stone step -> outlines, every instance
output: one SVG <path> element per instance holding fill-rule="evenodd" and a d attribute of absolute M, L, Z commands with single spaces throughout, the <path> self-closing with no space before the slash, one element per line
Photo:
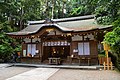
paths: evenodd
<path fill-rule="evenodd" d="M 69 69 L 77 69 L 90 70 L 98 70 L 98 66 L 85 66 L 71 65 L 53 65 L 39 64 L 26 64 L 20 63 L 16 63 L 12 66 L 16 66 L 27 67 L 32 67 L 45 68 L 56 68 Z"/>

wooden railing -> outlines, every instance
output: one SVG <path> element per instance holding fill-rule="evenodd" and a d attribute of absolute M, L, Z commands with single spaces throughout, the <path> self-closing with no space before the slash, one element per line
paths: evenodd
<path fill-rule="evenodd" d="M 105 64 L 107 64 L 107 57 L 100 57 L 98 58 L 99 60 L 99 65 L 103 65 L 105 61 Z M 112 62 L 111 61 L 111 57 L 108 58 L 108 63 Z"/>
<path fill-rule="evenodd" d="M 107 57 L 99 57 L 99 65 L 103 65 L 104 66 L 104 70 L 113 70 L 113 65 L 111 59 L 111 57 L 108 57 L 108 64 L 107 61 Z"/>

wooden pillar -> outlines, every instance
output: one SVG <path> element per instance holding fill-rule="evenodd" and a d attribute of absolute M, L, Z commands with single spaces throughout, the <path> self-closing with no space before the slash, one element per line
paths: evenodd
<path fill-rule="evenodd" d="M 41 61 L 43 61 L 43 53 L 44 55 L 43 51 L 44 47 L 43 49 L 43 39 L 41 37 Z"/>
<path fill-rule="evenodd" d="M 71 37 L 70 48 L 70 56 L 72 53 L 72 49 L 73 51 L 72 44 L 72 35 Z"/>
<path fill-rule="evenodd" d="M 84 53 L 84 35 L 82 35 L 83 39 L 83 55 Z"/>
<path fill-rule="evenodd" d="M 107 43 L 103 42 L 104 49 L 106 54 L 107 62 L 107 70 L 109 70 L 109 65 L 110 67 L 109 63 L 108 52 L 109 49 L 110 51 L 110 47 Z"/>
<path fill-rule="evenodd" d="M 107 61 L 107 70 L 109 70 L 109 61 L 108 54 L 108 50 L 106 50 L 105 53 L 106 53 Z"/>

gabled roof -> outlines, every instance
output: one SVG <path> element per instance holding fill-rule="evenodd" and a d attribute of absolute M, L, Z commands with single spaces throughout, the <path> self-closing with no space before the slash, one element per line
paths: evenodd
<path fill-rule="evenodd" d="M 58 22 L 62 22 L 75 21 L 80 20 L 93 19 L 94 17 L 94 15 L 85 15 L 87 16 L 83 16 L 73 17 L 67 18 L 55 19 L 49 19 L 37 21 L 28 21 L 28 24 L 32 25 L 37 24 L 44 24 L 44 22 L 49 21 Z"/>
<path fill-rule="evenodd" d="M 38 21 L 28 21 L 28 26 L 24 29 L 18 32 L 6 33 L 9 35 L 26 35 L 36 33 L 42 29 L 42 28 L 49 27 L 53 27 L 57 28 L 63 32 L 74 32 L 87 31 L 97 29 L 102 29 L 111 27 L 111 25 L 98 25 L 94 18 L 94 15 L 86 15 L 88 16 L 73 17 L 69 18 L 55 19 L 50 20 L 50 19 Z"/>

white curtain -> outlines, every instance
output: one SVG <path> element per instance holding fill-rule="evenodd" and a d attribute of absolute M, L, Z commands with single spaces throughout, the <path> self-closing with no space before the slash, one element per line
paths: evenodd
<path fill-rule="evenodd" d="M 84 55 L 83 50 L 83 43 L 78 43 L 78 55 Z"/>
<path fill-rule="evenodd" d="M 36 44 L 32 44 L 32 45 L 31 51 L 32 49 L 31 53 L 33 57 L 36 53 Z"/>
<path fill-rule="evenodd" d="M 31 54 L 31 44 L 28 44 L 27 47 L 27 53 L 30 54 Z"/>
<path fill-rule="evenodd" d="M 84 55 L 90 55 L 90 53 L 89 42 L 85 42 L 84 45 Z"/>
<path fill-rule="evenodd" d="M 85 43 L 82 42 L 80 43 L 78 43 L 78 55 L 90 55 L 90 51 L 89 42 L 83 42 Z"/>
<path fill-rule="evenodd" d="M 28 44 L 27 47 L 27 53 L 32 55 L 33 57 L 36 53 L 36 44 Z"/>

